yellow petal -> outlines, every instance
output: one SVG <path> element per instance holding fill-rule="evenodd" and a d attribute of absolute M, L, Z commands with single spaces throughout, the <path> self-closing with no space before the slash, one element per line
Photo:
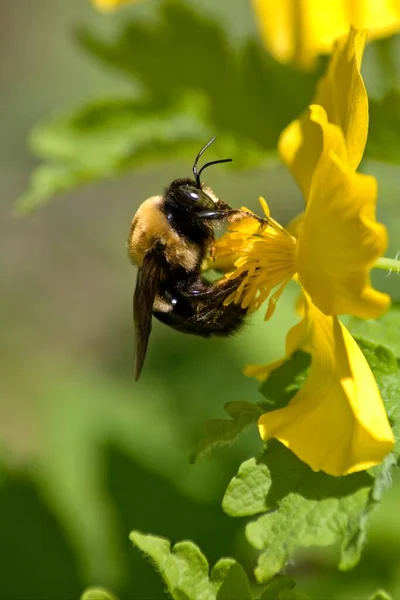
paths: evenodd
<path fill-rule="evenodd" d="M 339 128 L 328 123 L 321 107 L 309 114 L 315 125 L 320 127 L 323 140 L 323 152 L 314 173 L 305 214 L 299 233 L 297 248 L 297 271 L 301 283 L 319 309 L 329 315 L 350 314 L 363 318 L 375 318 L 387 310 L 390 300 L 388 296 L 374 290 L 370 285 L 369 272 L 375 262 L 385 251 L 387 244 L 387 234 L 384 226 L 376 222 L 375 215 L 377 184 L 374 177 L 356 173 L 341 159 L 345 156 L 343 137 L 338 136 Z M 340 151 L 340 138 L 343 144 Z"/>
<path fill-rule="evenodd" d="M 267 379 L 271 372 L 281 366 L 285 362 L 284 358 L 269 364 L 265 365 L 246 365 L 243 371 L 244 375 L 255 378 L 261 383 Z"/>
<path fill-rule="evenodd" d="M 347 33 L 351 25 L 359 29 L 366 28 L 370 30 L 372 38 L 383 37 L 391 34 L 400 29 L 400 3 L 395 0 L 279 0 L 251 0 L 265 45 L 271 53 L 277 60 L 288 63 L 292 62 L 302 68 L 308 69 L 312 67 L 318 54 L 330 53 L 336 39 Z"/>
<path fill-rule="evenodd" d="M 286 228 L 289 233 L 297 239 L 299 236 L 300 231 L 304 217 L 304 212 L 301 212 L 291 220 L 288 224 Z"/>
<path fill-rule="evenodd" d="M 366 469 L 380 463 L 393 448 L 394 439 L 375 379 L 361 351 L 349 333 L 336 317 L 327 317 L 316 308 L 306 296 L 306 314 L 304 319 L 288 333 L 289 346 L 304 349 L 312 354 L 312 362 L 306 382 L 286 407 L 263 415 L 259 419 L 260 436 L 265 440 L 276 438 L 289 448 L 315 471 L 321 470 L 335 477 Z"/>
<path fill-rule="evenodd" d="M 348 3 L 351 17 L 351 23 L 358 28 L 365 28 L 370 30 L 370 36 L 374 39 L 388 36 L 398 31 L 400 18 L 400 4 L 398 0 L 357 0 L 357 2 Z"/>
<path fill-rule="evenodd" d="M 340 128 L 329 123 L 326 112 L 321 106 L 311 105 L 303 114 L 301 118 L 291 123 L 283 132 L 278 143 L 278 148 L 281 158 L 287 165 L 302 191 L 304 199 L 308 201 L 311 183 L 315 170 L 324 148 L 334 150 L 344 161 L 348 160 L 347 151 Z M 322 123 L 324 127 L 324 135 L 321 127 Z"/>
<path fill-rule="evenodd" d="M 283 62 L 292 62 L 303 68 L 311 68 L 317 55 L 321 52 L 330 52 L 333 40 L 348 29 L 345 12 L 341 0 L 295 0 L 252 0 L 255 12 L 265 44 L 273 56 Z"/>
<path fill-rule="evenodd" d="M 138 0 L 92 0 L 92 4 L 98 9 L 105 12 L 110 12 L 118 8 L 123 5 L 131 3 L 138 2 Z"/>
<path fill-rule="evenodd" d="M 315 126 L 314 119 L 310 117 L 310 111 L 317 112 L 319 108 L 311 106 L 299 119 L 292 122 L 281 134 L 278 144 L 278 149 L 281 157 L 291 171 L 301 190 L 307 203 L 312 176 L 323 149 L 323 144 L 331 143 L 342 159 L 355 169 L 360 163 L 365 147 L 368 131 L 368 100 L 364 84 L 360 72 L 361 61 L 366 38 L 366 32 L 351 29 L 350 33 L 337 43 L 325 76 L 320 81 L 313 104 L 319 106 L 327 121 L 338 127 L 344 137 L 345 145 L 339 152 L 336 147 L 338 140 L 334 129 L 332 129 L 332 139 L 322 139 L 320 128 Z M 323 119 L 320 115 L 317 121 Z"/>
<path fill-rule="evenodd" d="M 307 203 L 313 172 L 322 152 L 322 138 L 320 129 L 313 124 L 309 117 L 308 110 L 298 119 L 289 124 L 280 136 L 278 143 L 278 151 L 282 161 L 286 164 L 300 188 Z"/>
<path fill-rule="evenodd" d="M 347 147 L 348 163 L 355 170 L 361 161 L 365 148 L 368 132 L 368 97 L 360 71 L 362 58 L 368 33 L 366 30 L 358 31 L 352 28 L 349 33 L 336 43 L 328 69 L 325 75 L 319 83 L 313 103 L 320 105 L 325 109 L 329 122 L 338 125 L 342 130 Z"/>

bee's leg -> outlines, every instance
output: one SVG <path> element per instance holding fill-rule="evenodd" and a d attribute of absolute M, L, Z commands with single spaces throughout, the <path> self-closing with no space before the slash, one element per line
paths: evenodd
<path fill-rule="evenodd" d="M 247 311 L 238 304 L 232 303 L 225 307 L 224 300 L 235 291 L 242 281 L 242 277 L 234 279 L 222 279 L 215 283 L 207 283 L 201 276 L 189 283 L 186 289 L 177 289 L 174 285 L 170 290 L 167 284 L 162 293 L 162 297 L 170 308 L 164 310 L 162 306 L 155 306 L 154 315 L 160 321 L 180 331 L 206 337 L 213 335 L 227 336 L 236 332 L 241 326 Z"/>
<path fill-rule="evenodd" d="M 198 212 L 197 216 L 204 220 L 226 220 L 229 222 L 233 222 L 240 219 L 245 218 L 253 218 L 262 224 L 266 224 L 269 220 L 261 218 L 254 214 L 241 209 L 215 209 L 213 210 L 207 210 Z"/>
<path fill-rule="evenodd" d="M 211 260 L 215 261 L 216 248 L 215 247 L 215 240 L 212 240 L 209 245 L 209 255 Z"/>

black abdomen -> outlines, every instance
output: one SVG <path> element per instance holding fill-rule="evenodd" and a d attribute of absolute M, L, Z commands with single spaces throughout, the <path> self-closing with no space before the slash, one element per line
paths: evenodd
<path fill-rule="evenodd" d="M 213 335 L 228 336 L 238 331 L 242 325 L 247 311 L 234 303 L 225 306 L 224 301 L 235 290 L 240 283 L 239 279 L 232 280 L 224 279 L 210 284 L 200 277 L 196 277 L 190 282 L 185 282 L 184 289 L 181 284 L 168 281 L 158 293 L 172 309 L 167 312 L 157 310 L 153 311 L 154 316 L 163 323 L 179 331 L 205 337 Z"/>

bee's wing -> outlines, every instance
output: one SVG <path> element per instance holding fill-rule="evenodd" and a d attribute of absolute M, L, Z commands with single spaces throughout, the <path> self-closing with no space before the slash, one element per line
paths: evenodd
<path fill-rule="evenodd" d="M 144 362 L 152 326 L 152 313 L 154 301 L 161 273 L 161 268 L 157 261 L 157 257 L 153 253 L 149 253 L 144 259 L 142 265 L 138 271 L 136 285 L 133 298 L 133 314 L 136 338 L 135 343 L 135 380 L 138 381 Z"/>

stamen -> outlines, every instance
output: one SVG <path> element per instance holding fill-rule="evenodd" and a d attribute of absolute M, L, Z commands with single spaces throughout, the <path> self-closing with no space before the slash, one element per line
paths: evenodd
<path fill-rule="evenodd" d="M 258 229 L 254 230 L 254 222 L 249 224 L 248 228 L 242 221 L 239 230 L 228 232 L 217 244 L 217 255 L 222 256 L 235 255 L 237 258 L 235 263 L 236 270 L 226 275 L 232 279 L 245 276 L 238 287 L 225 301 L 226 305 L 232 302 L 240 304 L 242 308 L 252 311 L 256 310 L 269 298 L 266 320 L 272 316 L 277 302 L 287 284 L 295 273 L 295 259 L 296 239 L 277 222 L 268 215 L 268 222 L 261 225 Z"/>

